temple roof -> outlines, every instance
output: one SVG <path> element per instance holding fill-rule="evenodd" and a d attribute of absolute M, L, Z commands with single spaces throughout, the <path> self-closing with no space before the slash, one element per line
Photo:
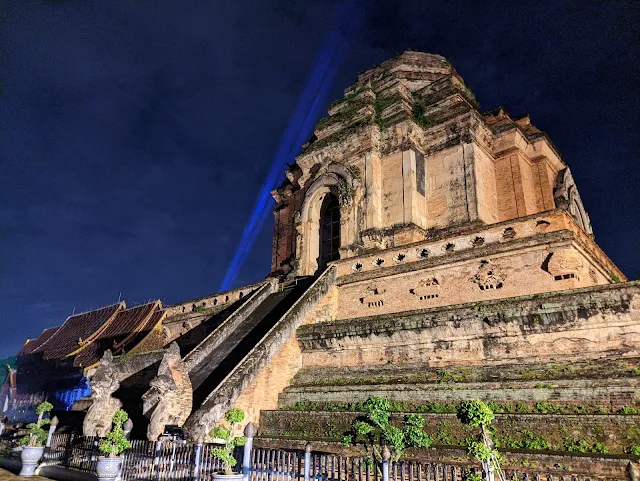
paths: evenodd
<path fill-rule="evenodd" d="M 106 327 L 119 311 L 123 310 L 126 306 L 124 302 L 121 302 L 99 309 L 78 314 L 68 317 L 59 329 L 47 340 L 35 349 L 30 352 L 35 353 L 43 353 L 44 359 L 61 359 L 68 356 L 81 348 L 96 335 L 100 333 L 101 328 Z"/>
<path fill-rule="evenodd" d="M 47 328 L 36 338 L 27 340 L 17 355 L 18 356 L 26 355 L 31 353 L 41 346 L 58 330 L 60 326 L 53 327 Z"/>
<path fill-rule="evenodd" d="M 123 341 L 121 342 L 121 346 L 118 351 L 118 353 L 127 353 L 143 341 L 147 336 L 163 319 L 167 311 L 164 309 L 156 309 L 142 326 Z"/>
<path fill-rule="evenodd" d="M 98 362 L 107 349 L 117 352 L 124 351 L 124 344 L 138 333 L 148 333 L 159 320 L 158 313 L 163 312 L 161 302 L 157 300 L 152 302 L 119 311 L 108 325 L 103 329 L 75 356 L 74 366 L 88 367 Z M 147 326 L 152 323 L 151 327 Z"/>

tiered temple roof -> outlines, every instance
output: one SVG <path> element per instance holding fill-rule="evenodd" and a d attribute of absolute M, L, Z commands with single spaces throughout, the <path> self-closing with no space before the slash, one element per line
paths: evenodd
<path fill-rule="evenodd" d="M 48 360 L 61 359 L 67 357 L 76 352 L 81 350 L 85 345 L 98 335 L 115 317 L 117 313 L 126 308 L 125 302 L 120 302 L 100 309 L 69 316 L 62 325 L 49 339 L 31 353 L 42 353 L 44 359 Z"/>
<path fill-rule="evenodd" d="M 37 338 L 27 340 L 17 356 L 40 355 L 44 361 L 54 361 L 68 358 L 73 360 L 73 366 L 86 369 L 96 365 L 106 350 L 110 350 L 115 354 L 124 354 L 135 348 L 145 340 L 150 332 L 161 323 L 166 313 L 159 299 L 142 305 L 127 308 L 124 301 L 95 310 L 73 315 L 67 318 L 61 326 L 45 329 Z"/>
<path fill-rule="evenodd" d="M 140 324 L 138 329 L 134 330 L 129 336 L 120 343 L 117 352 L 119 354 L 124 353 L 128 353 L 134 350 L 139 351 L 147 350 L 143 346 L 148 344 L 147 341 L 149 334 L 157 328 L 163 321 L 168 311 L 160 307 L 152 312 L 145 322 Z M 150 340 L 150 347 L 162 347 L 154 343 L 158 340 L 152 339 L 154 340 Z"/>
<path fill-rule="evenodd" d="M 27 340 L 17 355 L 20 356 L 30 354 L 44 344 L 58 330 L 60 326 L 53 327 L 47 328 L 36 338 L 31 339 L 27 339 Z"/>
<path fill-rule="evenodd" d="M 74 365 L 78 367 L 88 367 L 98 363 L 104 352 L 109 349 L 116 354 L 124 353 L 127 347 L 134 347 L 135 343 L 130 342 L 134 338 L 141 340 L 160 320 L 163 312 L 161 302 L 157 300 L 152 302 L 119 311 L 113 319 L 89 342 L 87 346 L 76 355 Z"/>

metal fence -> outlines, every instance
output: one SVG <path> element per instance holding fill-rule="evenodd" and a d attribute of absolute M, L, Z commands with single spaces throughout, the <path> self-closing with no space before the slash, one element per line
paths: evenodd
<path fill-rule="evenodd" d="M 252 448 L 253 442 L 251 438 L 245 447 L 236 449 L 235 456 L 245 476 L 245 481 L 463 481 L 467 472 L 474 472 L 481 475 L 480 467 L 467 464 L 449 464 L 408 460 L 381 466 L 363 457 L 314 452 L 309 450 Z M 195 444 L 182 442 L 133 440 L 131 448 L 124 454 L 121 476 L 122 481 L 213 481 L 213 474 L 223 469 L 220 460 L 214 456 L 212 450 L 218 446 L 214 444 Z M 72 470 L 84 472 L 95 472 L 98 454 L 98 438 L 80 436 L 72 434 L 54 434 L 45 452 L 43 464 L 61 466 Z M 507 471 L 505 478 L 509 481 L 600 481 L 606 478 L 526 471 Z M 19 457 L 19 451 L 15 438 L 0 435 L 0 457 Z"/>

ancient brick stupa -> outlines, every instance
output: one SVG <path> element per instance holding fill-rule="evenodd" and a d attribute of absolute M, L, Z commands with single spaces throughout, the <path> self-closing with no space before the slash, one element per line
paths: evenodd
<path fill-rule="evenodd" d="M 528 116 L 512 117 L 502 108 L 481 113 L 472 92 L 445 58 L 431 54 L 407 52 L 364 72 L 331 107 L 273 195 L 276 201 L 272 270 L 266 281 L 167 308 L 165 343 L 178 342 L 183 361 L 164 385 L 193 390 L 193 408 L 160 403 L 160 393 L 152 386 L 144 395 L 143 413 L 153 422 L 169 415 L 186 420 L 184 426 L 195 439 L 203 439 L 230 406 L 241 407 L 259 427 L 261 443 L 304 443 L 309 437 L 335 443 L 334 448 L 356 414 L 357 404 L 373 395 L 388 397 L 401 410 L 427 412 L 427 430 L 435 439 L 437 456 L 458 458 L 465 453 L 455 449 L 468 434 L 450 411 L 459 400 L 478 398 L 495 404 L 497 435 L 506 449 L 537 446 L 560 453 L 536 462 L 554 464 L 580 444 L 587 451 L 607 450 L 624 458 L 640 441 L 637 419 L 640 334 L 640 285 L 627 280 L 594 241 L 591 224 L 568 166 L 547 136 L 532 124 Z M 560 462 L 581 473 L 579 459 Z M 506 463 L 520 463 L 517 453 L 506 454 Z M 136 370 L 122 368 L 123 379 Z M 191 387 L 181 381 L 188 372 Z"/>

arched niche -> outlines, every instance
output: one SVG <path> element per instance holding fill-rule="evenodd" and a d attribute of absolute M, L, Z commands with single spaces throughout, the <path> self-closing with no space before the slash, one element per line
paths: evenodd
<path fill-rule="evenodd" d="M 340 206 L 340 251 L 344 252 L 347 247 L 355 242 L 357 232 L 357 205 L 361 195 L 359 182 L 344 165 L 335 163 L 329 165 L 325 172 L 315 179 L 307 191 L 296 223 L 297 235 L 297 244 L 296 255 L 298 268 L 297 276 L 314 275 L 318 273 L 320 250 L 320 225 L 322 205 L 327 195 L 331 194 L 338 199 Z"/>
<path fill-rule="evenodd" d="M 554 200 L 556 207 L 562 208 L 568 211 L 574 218 L 579 226 L 589 235 L 593 235 L 590 219 L 585 209 L 576 185 L 569 168 L 566 168 L 558 174 L 554 191 Z"/>

